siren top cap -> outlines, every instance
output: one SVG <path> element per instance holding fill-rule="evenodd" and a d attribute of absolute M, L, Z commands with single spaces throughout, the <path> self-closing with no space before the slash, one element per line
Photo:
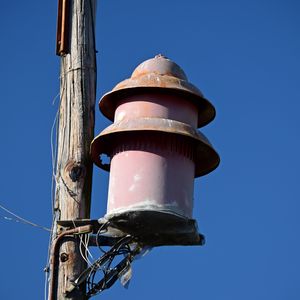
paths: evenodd
<path fill-rule="evenodd" d="M 131 76 L 132 79 L 135 78 L 145 75 L 150 74 L 164 75 L 171 76 L 178 78 L 182 80 L 188 81 L 187 77 L 183 70 L 177 64 L 166 57 L 160 54 L 154 57 L 143 62 L 134 70 Z"/>
<path fill-rule="evenodd" d="M 188 79 L 181 67 L 174 62 L 163 55 L 159 54 L 154 57 L 143 62 L 134 70 L 130 78 L 120 82 L 109 92 L 102 97 L 99 103 L 99 107 L 101 111 L 106 117 L 112 121 L 114 120 L 114 115 L 119 99 L 123 99 L 129 96 L 144 93 L 164 93 L 173 94 L 182 97 L 184 100 L 193 102 L 196 106 L 198 110 L 198 128 L 202 127 L 211 122 L 214 118 L 216 113 L 213 105 L 205 98 L 200 90 L 188 81 Z"/>

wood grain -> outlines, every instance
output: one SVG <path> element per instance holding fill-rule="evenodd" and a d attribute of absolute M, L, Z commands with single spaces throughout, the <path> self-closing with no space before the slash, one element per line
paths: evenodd
<path fill-rule="evenodd" d="M 96 0 L 75 0 L 70 2 L 70 23 L 69 27 L 70 47 L 70 53 L 61 58 L 61 69 L 60 90 L 61 98 L 59 115 L 57 157 L 55 203 L 55 215 L 54 226 L 58 220 L 72 220 L 90 217 L 90 208 L 92 177 L 92 164 L 89 154 L 90 144 L 94 135 L 94 120 L 96 77 L 95 36 L 94 32 L 95 28 L 95 12 Z M 84 293 L 85 287 L 68 295 L 66 293 L 71 284 L 70 282 L 76 278 L 86 266 L 79 252 L 79 238 L 70 237 L 61 244 L 59 256 L 65 258 L 59 263 L 55 288 L 57 292 L 56 299 L 85 299 Z"/>

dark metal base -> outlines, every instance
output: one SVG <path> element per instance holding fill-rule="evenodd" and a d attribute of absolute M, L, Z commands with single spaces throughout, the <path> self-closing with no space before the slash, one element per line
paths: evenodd
<path fill-rule="evenodd" d="M 113 245 L 119 238 L 128 234 L 134 237 L 136 241 L 146 246 L 186 245 L 204 245 L 205 241 L 205 237 L 198 232 L 197 224 L 196 220 L 183 217 L 172 213 L 162 211 L 141 210 L 137 211 L 129 211 L 118 214 L 108 215 L 98 220 L 64 220 L 58 221 L 59 225 L 66 228 L 72 228 L 91 224 L 93 227 L 93 233 L 96 234 L 101 227 L 108 222 L 106 235 L 98 235 L 91 238 L 91 239 L 96 245 L 96 238 L 98 245 Z"/>
<path fill-rule="evenodd" d="M 193 219 L 189 219 L 172 213 L 160 211 L 141 210 L 137 211 L 131 211 L 118 214 L 104 216 L 109 220 L 110 226 L 127 233 L 137 238 L 137 240 L 145 245 L 152 246 L 177 245 L 204 245 L 205 239 L 203 235 L 198 233 L 197 222 Z"/>

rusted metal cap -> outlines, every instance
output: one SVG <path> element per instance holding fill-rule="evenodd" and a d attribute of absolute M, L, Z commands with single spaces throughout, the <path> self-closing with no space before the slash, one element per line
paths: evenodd
<path fill-rule="evenodd" d="M 116 145 L 123 140 L 127 141 L 134 140 L 139 141 L 140 137 L 147 136 L 148 141 L 157 136 L 164 140 L 167 135 L 176 135 L 178 139 L 184 139 L 184 143 L 191 143 L 194 150 L 195 173 L 195 177 L 203 176 L 213 171 L 219 165 L 220 161 L 219 156 L 205 136 L 190 125 L 180 122 L 172 120 L 159 118 L 142 118 L 138 119 L 125 120 L 113 124 L 104 129 L 91 143 L 91 157 L 94 163 L 99 167 L 107 171 L 111 170 L 109 164 L 103 164 L 100 158 L 101 153 L 111 156 Z"/>
<path fill-rule="evenodd" d="M 142 63 L 135 69 L 130 78 L 123 81 L 116 85 L 113 90 L 105 94 L 101 99 L 99 103 L 99 107 L 102 113 L 109 119 L 113 121 L 118 100 L 133 94 L 157 92 L 178 95 L 189 101 L 192 101 L 198 107 L 198 127 L 203 127 L 214 119 L 216 113 L 213 105 L 205 98 L 200 90 L 188 81 L 187 77 L 183 70 L 174 62 L 167 58 L 161 55 L 158 55 L 153 58 L 145 61 Z"/>

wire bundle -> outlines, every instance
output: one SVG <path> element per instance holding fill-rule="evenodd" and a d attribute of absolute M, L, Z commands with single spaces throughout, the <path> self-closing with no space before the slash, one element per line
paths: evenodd
<path fill-rule="evenodd" d="M 108 251 L 104 251 L 98 244 L 98 246 L 104 254 L 99 258 L 85 270 L 79 276 L 73 283 L 74 286 L 77 287 L 86 281 L 87 285 L 87 289 L 86 296 L 89 298 L 96 295 L 104 290 L 109 288 L 121 277 L 127 273 L 127 271 L 130 271 L 131 263 L 133 260 L 135 255 L 137 255 L 142 249 L 139 244 L 135 243 L 134 239 L 131 235 L 127 235 L 120 238 Z M 103 273 L 102 278 L 98 281 L 95 280 L 96 275 L 100 270 Z M 100 233 L 103 228 L 100 228 L 97 235 L 97 240 Z M 115 259 L 120 256 L 124 256 L 124 258 L 120 260 Z"/>

